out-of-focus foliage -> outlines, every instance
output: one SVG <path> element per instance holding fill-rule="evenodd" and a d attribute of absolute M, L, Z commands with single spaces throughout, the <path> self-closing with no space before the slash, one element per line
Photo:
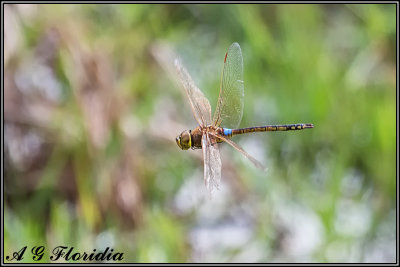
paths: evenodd
<path fill-rule="evenodd" d="M 75 252 L 103 251 L 107 246 L 123 254 L 125 262 L 396 262 L 396 97 L 396 8 L 395 4 L 367 5 L 129 5 L 92 4 L 78 5 L 4 5 L 4 255 L 8 256 L 28 245 L 23 262 L 32 262 L 31 247 L 43 245 L 46 249 L 43 262 L 49 262 L 52 249 L 60 245 L 74 247 Z M 286 123 L 313 123 L 316 127 L 310 130 L 247 135 L 234 139 L 269 168 L 267 172 L 261 172 L 231 147 L 222 144 L 222 181 L 220 189 L 209 198 L 204 186 L 201 151 L 181 151 L 173 140 L 181 131 L 196 127 L 185 93 L 173 81 L 170 67 L 173 50 L 180 57 L 195 81 L 209 99 L 214 110 L 218 95 L 220 74 L 226 49 L 236 40 L 241 46 L 244 59 L 245 105 L 241 127 Z"/>

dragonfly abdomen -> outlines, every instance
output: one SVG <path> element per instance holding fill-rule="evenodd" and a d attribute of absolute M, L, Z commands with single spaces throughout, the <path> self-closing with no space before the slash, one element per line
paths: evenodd
<path fill-rule="evenodd" d="M 241 134 L 257 132 L 276 131 L 300 130 L 308 128 L 313 128 L 313 124 L 305 124 L 301 123 L 303 124 L 297 124 L 277 125 L 272 125 L 253 127 L 237 129 L 233 129 L 223 128 L 223 132 L 225 136 L 232 137 L 232 136 Z"/>

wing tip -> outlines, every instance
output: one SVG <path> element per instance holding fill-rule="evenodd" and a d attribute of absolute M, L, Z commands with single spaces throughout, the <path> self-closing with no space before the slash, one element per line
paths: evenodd
<path fill-rule="evenodd" d="M 240 50 L 241 50 L 241 48 L 238 42 L 234 42 L 229 46 L 228 51 L 236 47 L 237 48 Z"/>

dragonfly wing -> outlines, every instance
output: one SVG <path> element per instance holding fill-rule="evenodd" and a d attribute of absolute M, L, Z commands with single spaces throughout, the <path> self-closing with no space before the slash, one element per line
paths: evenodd
<path fill-rule="evenodd" d="M 177 58 L 175 61 L 175 66 L 177 70 L 182 84 L 185 90 L 190 102 L 194 116 L 198 123 L 202 126 L 206 126 L 211 125 L 211 107 L 209 102 L 200 89 L 197 87 L 189 74 Z"/>
<path fill-rule="evenodd" d="M 234 142 L 230 139 L 220 135 L 211 133 L 214 136 L 221 139 L 232 146 L 233 147 L 240 152 L 247 158 L 258 168 L 262 170 L 266 170 L 265 166 L 249 154 L 240 146 Z"/>
<path fill-rule="evenodd" d="M 237 128 L 241 121 L 243 112 L 244 96 L 243 67 L 243 60 L 240 47 L 238 43 L 233 43 L 229 48 L 225 56 L 218 101 L 213 120 L 215 126 L 219 127 L 221 125 L 227 128 Z"/>
<path fill-rule="evenodd" d="M 213 136 L 210 137 L 208 133 L 207 133 L 202 136 L 202 146 L 204 161 L 204 180 L 206 187 L 210 193 L 214 187 L 218 189 L 221 177 L 221 160 L 218 145 Z"/>

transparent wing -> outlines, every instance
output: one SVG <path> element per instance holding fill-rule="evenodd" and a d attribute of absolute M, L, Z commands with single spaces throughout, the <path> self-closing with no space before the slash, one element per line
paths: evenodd
<path fill-rule="evenodd" d="M 189 74 L 177 58 L 175 61 L 175 66 L 178 72 L 179 77 L 183 86 L 184 87 L 190 102 L 194 116 L 198 123 L 202 126 L 206 126 L 211 125 L 212 121 L 211 120 L 211 108 L 210 104 L 208 100 L 201 91 L 196 85 Z"/>
<path fill-rule="evenodd" d="M 221 177 L 221 162 L 218 145 L 216 141 L 214 136 L 210 137 L 208 133 L 202 136 L 202 146 L 204 162 L 204 181 L 207 189 L 211 193 L 214 187 L 218 189 Z"/>
<path fill-rule="evenodd" d="M 213 120 L 215 126 L 219 127 L 222 123 L 222 127 L 231 128 L 237 128 L 239 125 L 242 118 L 243 110 L 244 89 L 243 74 L 243 60 L 240 47 L 238 43 L 233 43 L 229 48 L 225 56 L 219 96 Z"/>
<path fill-rule="evenodd" d="M 222 139 L 224 141 L 229 144 L 244 155 L 247 158 L 258 168 L 262 170 L 266 170 L 265 166 L 253 157 L 247 153 L 244 149 L 230 139 L 220 135 L 212 133 L 209 133 L 215 137 Z"/>

